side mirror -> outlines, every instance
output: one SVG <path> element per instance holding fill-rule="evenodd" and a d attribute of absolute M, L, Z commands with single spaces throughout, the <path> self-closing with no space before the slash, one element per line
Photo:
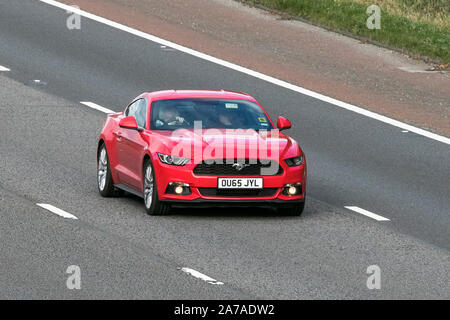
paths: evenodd
<path fill-rule="evenodd" d="M 134 130 L 141 131 L 143 130 L 139 127 L 138 126 L 136 120 L 133 116 L 127 116 L 129 117 L 122 118 L 119 123 L 119 126 L 122 128 L 130 129 Z"/>
<path fill-rule="evenodd" d="M 277 121 L 277 127 L 280 131 L 291 128 L 291 123 L 287 118 L 280 116 Z"/>

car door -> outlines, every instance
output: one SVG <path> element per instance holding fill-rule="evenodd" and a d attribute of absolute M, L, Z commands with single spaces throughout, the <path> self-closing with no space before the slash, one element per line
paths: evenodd
<path fill-rule="evenodd" d="M 147 146 L 147 144 L 143 138 L 141 132 L 133 129 L 119 128 L 117 133 L 118 159 L 121 170 L 118 170 L 119 178 L 122 183 L 137 190 L 141 191 L 142 187 L 142 183 L 141 179 L 142 173 L 141 161 Z M 137 100 L 128 106 L 124 114 L 125 117 L 130 116 L 134 117 L 139 127 L 146 128 L 148 107 L 146 99 L 142 98 Z"/>

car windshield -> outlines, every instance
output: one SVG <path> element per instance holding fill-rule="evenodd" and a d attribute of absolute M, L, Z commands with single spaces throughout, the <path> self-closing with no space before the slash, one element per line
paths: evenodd
<path fill-rule="evenodd" d="M 200 121 L 203 129 L 217 128 L 218 129 L 243 129 L 266 130 L 272 130 L 273 127 L 268 118 L 259 105 L 253 102 L 244 100 L 214 99 L 171 99 L 169 100 L 159 100 L 152 103 L 151 110 L 151 121 L 150 128 L 153 130 L 176 130 L 182 128 L 190 129 L 194 128 L 194 122 Z M 196 127 L 200 126 L 197 123 Z"/>

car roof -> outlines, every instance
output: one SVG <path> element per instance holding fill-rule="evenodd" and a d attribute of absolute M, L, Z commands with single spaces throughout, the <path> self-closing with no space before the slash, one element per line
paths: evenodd
<path fill-rule="evenodd" d="M 158 100 L 173 99 L 203 98 L 208 99 L 232 99 L 243 100 L 256 101 L 254 98 L 247 94 L 239 92 L 220 90 L 216 91 L 212 90 L 166 90 L 162 91 L 157 91 L 144 94 L 149 98 L 154 101 Z"/>

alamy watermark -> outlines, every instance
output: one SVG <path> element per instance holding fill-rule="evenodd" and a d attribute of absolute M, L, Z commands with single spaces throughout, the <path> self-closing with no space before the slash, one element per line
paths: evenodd
<path fill-rule="evenodd" d="M 80 290 L 81 288 L 81 270 L 79 266 L 75 265 L 72 265 L 67 268 L 66 273 L 70 275 L 67 279 L 66 284 L 67 288 L 70 290 Z"/>
<path fill-rule="evenodd" d="M 368 29 L 372 30 L 377 29 L 381 29 L 381 10 L 379 6 L 375 5 L 370 5 L 366 10 L 366 14 L 370 15 L 367 19 L 366 21 L 366 25 Z"/>
<path fill-rule="evenodd" d="M 381 270 L 379 266 L 377 265 L 369 265 L 371 266 L 367 267 L 366 273 L 370 275 L 367 279 L 366 284 L 368 289 L 372 290 L 375 289 L 381 289 Z"/>
<path fill-rule="evenodd" d="M 172 132 L 172 141 L 177 141 L 170 153 L 170 157 L 192 159 L 194 163 L 199 163 L 203 162 L 208 165 L 217 164 L 230 164 L 241 163 L 243 168 L 250 165 L 259 163 L 261 164 L 260 171 L 260 175 L 276 175 L 279 169 L 279 162 L 280 150 L 284 147 L 280 144 L 285 140 L 280 137 L 279 130 L 260 130 L 256 131 L 253 129 L 204 129 L 202 125 L 202 121 L 194 121 L 194 129 L 178 129 Z M 194 140 L 190 139 L 191 136 L 198 137 Z"/>
<path fill-rule="evenodd" d="M 81 28 L 81 16 L 73 11 L 80 9 L 79 7 L 75 5 L 70 5 L 76 10 L 72 11 L 70 10 L 65 11 L 69 14 L 69 16 L 66 21 L 66 27 L 70 30 L 80 30 Z"/>

